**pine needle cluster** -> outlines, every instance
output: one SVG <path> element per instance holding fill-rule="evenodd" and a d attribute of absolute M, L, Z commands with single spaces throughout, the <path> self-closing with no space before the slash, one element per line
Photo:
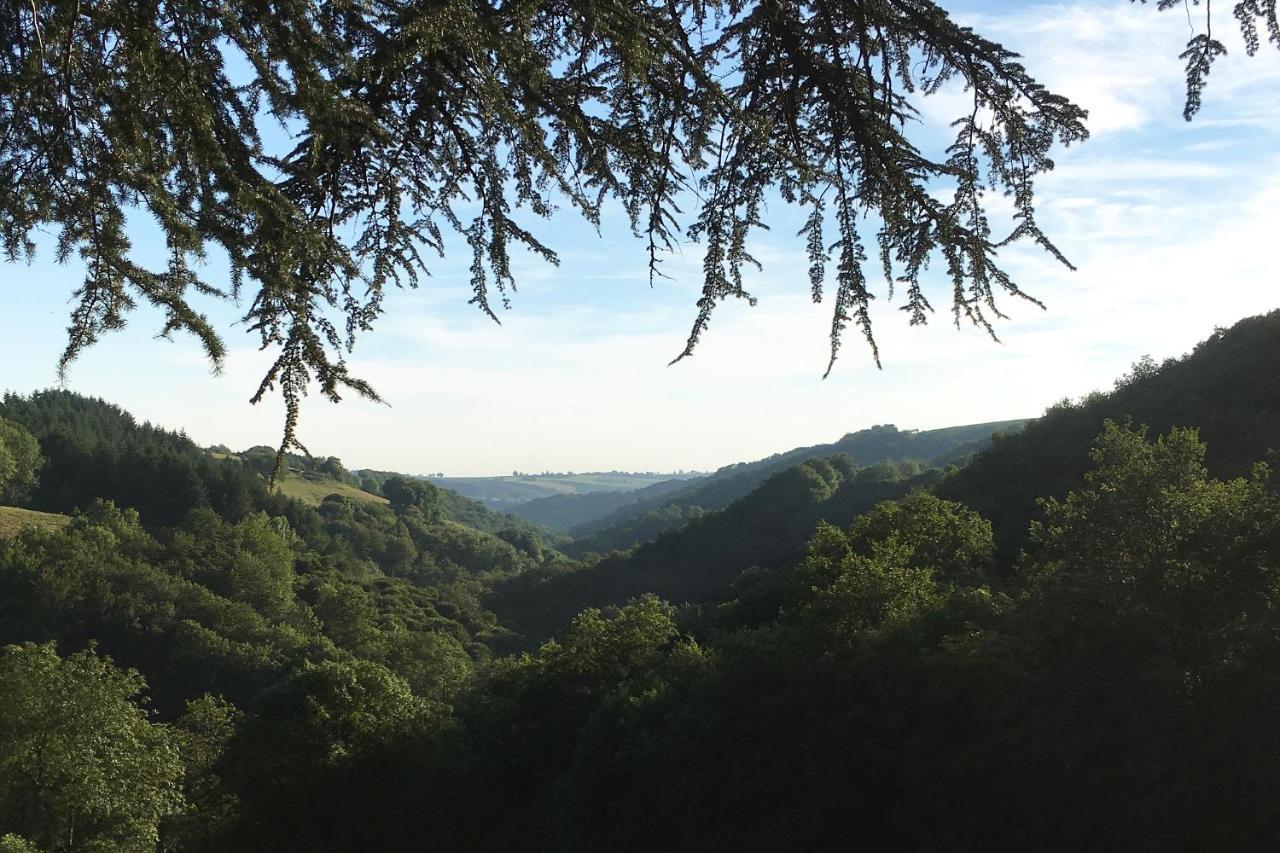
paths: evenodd
<path fill-rule="evenodd" d="M 877 254 L 887 293 L 900 287 L 911 324 L 923 323 L 932 310 L 921 280 L 932 256 L 945 260 L 954 317 L 991 331 L 999 294 L 1028 298 L 998 263 L 999 247 L 1030 238 L 1065 262 L 1034 218 L 1034 179 L 1051 167 L 1051 146 L 1086 139 L 1085 112 L 1035 81 L 1011 51 L 961 25 L 930 0 L 225 0 L 17 0 L 0 5 L 0 240 L 9 261 L 31 259 L 37 231 L 54 229 L 60 261 L 79 256 L 87 272 L 74 298 L 62 370 L 141 302 L 164 312 L 162 334 L 191 333 L 218 368 L 226 354 L 223 338 L 192 298 L 206 295 L 237 301 L 245 323 L 275 357 L 252 399 L 280 390 L 288 410 L 281 452 L 296 446 L 300 401 L 310 388 L 335 401 L 348 391 L 377 400 L 375 388 L 349 372 L 344 356 L 381 313 L 388 289 L 417 285 L 454 235 L 471 250 L 471 302 L 495 320 L 516 286 L 511 259 L 516 246 L 557 263 L 537 224 L 565 205 L 596 225 L 606 202 L 620 203 L 647 249 L 650 277 L 661 276 L 663 255 L 688 239 L 703 246 L 703 287 L 681 360 L 694 352 L 721 301 L 744 297 L 743 270 L 757 264 L 748 247 L 773 193 L 809 211 L 803 231 L 814 300 L 832 285 L 831 363 L 851 323 L 877 353 L 868 306 L 876 293 L 866 271 L 869 250 Z M 954 140 L 943 158 L 929 157 L 908 138 L 923 99 L 954 78 L 964 84 L 973 106 L 953 124 Z M 154 268 L 132 258 L 128 224 L 138 210 L 156 220 L 166 239 L 168 262 Z M 1207 34 L 1188 46 L 1188 118 L 1198 108 L 1204 77 L 1223 48 Z M 1246 0 L 1235 7 L 1252 53 L 1259 44 L 1258 21 L 1277 42 L 1275 0 Z M 1014 200 L 1015 228 L 1006 235 L 993 234 L 985 198 L 998 191 Z M 212 281 L 202 263 L 211 250 L 230 260 L 230 278 Z"/>

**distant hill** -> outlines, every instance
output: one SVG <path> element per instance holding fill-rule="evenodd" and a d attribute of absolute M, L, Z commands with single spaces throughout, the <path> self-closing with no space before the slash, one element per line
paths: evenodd
<path fill-rule="evenodd" d="M 588 493 L 632 492 L 669 480 L 687 480 L 703 476 L 697 472 L 678 474 L 614 472 L 595 472 L 578 474 L 523 474 L 516 476 L 476 477 L 437 477 L 429 479 L 435 484 L 484 503 L 491 508 L 503 511 L 513 511 L 517 506 L 535 500 L 561 495 L 580 495 Z"/>
<path fill-rule="evenodd" d="M 236 453 L 224 446 L 201 448 L 183 433 L 137 421 L 130 413 L 106 401 L 60 390 L 45 390 L 26 395 L 6 394 L 0 401 L 0 415 L 22 425 L 37 438 L 46 461 L 28 507 L 56 517 L 89 507 L 98 498 L 138 510 L 146 527 L 166 527 L 181 523 L 193 509 L 209 508 L 232 522 L 256 511 L 284 512 L 281 502 L 291 498 L 309 507 L 319 507 L 333 493 L 362 504 L 386 505 L 386 498 L 362 486 L 366 482 L 345 468 L 337 457 L 306 457 L 289 453 L 274 495 L 267 492 L 267 481 L 274 467 L 276 450 L 262 445 Z M 445 519 L 508 538 L 531 536 L 552 547 L 565 542 L 565 535 L 517 517 L 499 514 L 459 494 L 440 489 Z M 14 509 L 6 526 L 16 525 Z"/>
<path fill-rule="evenodd" d="M 633 491 L 595 491 L 576 494 L 559 494 L 530 501 L 512 507 L 511 513 L 565 532 L 621 510 L 640 501 L 651 501 L 687 488 L 691 482 L 699 482 L 701 478 L 691 479 L 667 479 Z"/>
<path fill-rule="evenodd" d="M 746 465 L 733 466 L 655 500 L 629 503 L 605 520 L 581 527 L 569 553 L 582 553 L 590 544 L 598 554 L 648 540 L 630 553 L 615 553 L 572 572 L 540 577 L 536 573 L 512 579 L 496 588 L 488 603 L 507 622 L 533 639 L 558 630 L 579 609 L 617 604 L 651 591 L 674 602 L 711 603 L 730 595 L 736 579 L 751 566 L 772 567 L 788 564 L 819 519 L 843 525 L 881 500 L 897 497 L 916 487 L 926 487 L 945 498 L 965 503 L 993 522 L 1002 565 L 1013 566 L 1040 496 L 1061 496 L 1080 485 L 1091 464 L 1088 450 L 1107 419 L 1135 422 L 1161 434 L 1174 426 L 1196 426 L 1208 447 L 1206 462 L 1212 476 L 1229 477 L 1247 473 L 1253 464 L 1280 454 L 1280 314 L 1280 310 L 1219 330 L 1184 357 L 1139 364 L 1110 391 L 1056 404 L 1035 421 L 1012 421 L 917 433 L 884 426 L 853 434 L 832 445 L 800 449 Z M 929 466 L 901 464 L 858 470 L 853 452 L 806 459 L 811 453 L 836 447 L 920 459 Z M 758 484 L 742 497 L 733 496 L 753 483 Z M 942 466 L 966 463 L 945 473 Z"/>
<path fill-rule="evenodd" d="M 629 553 L 616 554 L 572 572 L 540 578 L 536 573 L 517 577 L 498 587 L 486 603 L 508 624 L 534 640 L 559 629 L 583 608 L 615 605 L 649 592 L 676 603 L 718 601 L 729 593 L 735 580 L 750 567 L 779 567 L 794 561 L 820 519 L 844 526 L 880 501 L 900 497 L 912 488 L 937 479 L 937 471 L 924 471 L 918 463 L 886 463 L 859 469 L 846 454 L 800 461 L 770 476 L 757 488 L 725 509 L 704 513 L 679 529 L 669 531 Z"/>
<path fill-rule="evenodd" d="M 568 536 L 555 530 L 513 515 L 496 512 L 483 504 L 440 485 L 441 479 L 424 479 L 394 472 L 366 470 L 348 471 L 337 457 L 305 457 L 287 453 L 283 470 L 277 480 L 276 488 L 282 494 L 312 506 L 320 506 L 328 496 L 335 495 L 362 503 L 386 505 L 389 501 L 381 492 L 382 484 L 392 477 L 400 477 L 426 483 L 439 492 L 445 520 L 468 526 L 485 533 L 532 535 L 546 545 L 556 547 L 568 542 Z M 274 466 L 275 450 L 261 445 L 236 454 L 223 448 L 209 450 L 210 454 L 242 463 L 267 478 Z"/>
<path fill-rule="evenodd" d="M 886 462 L 921 461 L 930 466 L 952 464 L 985 447 L 992 435 L 1021 428 L 1027 420 L 1009 420 L 923 431 L 899 429 L 892 425 L 880 425 L 849 434 L 833 443 L 797 448 L 756 461 L 725 466 L 706 478 L 692 481 L 664 495 L 646 496 L 623 505 L 611 513 L 571 529 L 575 542 L 571 549 L 573 553 L 606 552 L 653 540 L 661 533 L 678 528 L 704 512 L 722 509 L 751 493 L 771 476 L 800 462 L 845 454 L 860 467 Z"/>

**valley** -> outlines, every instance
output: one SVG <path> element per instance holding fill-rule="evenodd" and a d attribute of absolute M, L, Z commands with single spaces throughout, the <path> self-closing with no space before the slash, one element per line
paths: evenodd
<path fill-rule="evenodd" d="M 1270 731 L 1257 691 L 1280 689 L 1274 654 L 1280 503 L 1269 469 L 1280 433 L 1280 312 L 1217 331 L 1184 357 L 1138 366 L 1110 390 L 1056 405 L 1038 419 L 917 432 L 884 425 L 685 480 L 532 499 L 514 507 L 562 506 L 558 518 L 588 518 L 565 532 L 446 489 L 448 480 L 346 468 L 338 458 L 289 455 L 273 482 L 271 449 L 206 449 L 105 402 L 55 390 L 4 397 L 0 417 L 34 437 L 43 460 L 22 507 L 0 507 L 0 641 L 10 684 L 27 684 L 36 668 L 99 666 L 146 682 L 146 699 L 122 693 L 109 708 L 150 708 L 139 720 L 156 744 L 199 744 L 201 752 L 155 777 L 187 798 L 160 827 L 184 846 L 209 833 L 223 850 L 254 847 L 267 837 L 275 849 L 407 849 L 421 833 L 486 848 L 571 830 L 589 850 L 627 822 L 628 838 L 645 838 L 647 810 L 667 796 L 699 803 L 701 817 L 668 828 L 699 849 L 721 837 L 746 850 L 784 842 L 752 819 L 783 803 L 823 815 L 801 832 L 807 847 L 854 829 L 887 843 L 910 823 L 888 800 L 905 796 L 919 767 L 938 774 L 927 798 L 910 801 L 957 839 L 978 831 L 974 802 L 998 795 L 1015 820 L 1004 842 L 1055 822 L 1036 791 L 1072 759 L 1095 783 L 1079 806 L 1105 822 L 1118 802 L 1129 816 L 1163 794 L 1140 782 L 1170 772 L 1162 743 L 1192 719 L 1217 718 L 1190 753 L 1198 762 L 1239 748 L 1241 716 L 1253 732 Z M 1246 842 L 1267 810 L 1250 787 L 1204 766 L 1184 796 L 1214 800 Z M 706 766 L 748 766 L 713 783 L 672 764 L 678 754 Z M 1111 822 L 1107 833 L 1138 836 L 1154 825 Z M 1067 833 L 1073 844 L 1095 838 L 1092 820 Z M 874 808 L 849 812 L 843 804 L 850 789 Z M 1146 763 L 1121 768 L 1107 758 L 1118 750 Z M 1088 730 L 1064 737 L 1064 722 L 1085 719 Z M 974 751 L 946 752 L 963 730 Z"/>

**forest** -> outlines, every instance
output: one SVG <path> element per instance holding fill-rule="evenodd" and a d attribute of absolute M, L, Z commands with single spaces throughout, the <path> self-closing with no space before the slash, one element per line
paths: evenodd
<path fill-rule="evenodd" d="M 0 4 L 0 380 L 0 853 L 209 853 L 381 851 L 1280 850 L 1280 311 L 1273 310 L 1280 28 L 1277 0 L 1032 3 L 954 0 L 30 0 Z M 167 348 L 121 333 L 140 320 Z M 313 413 L 343 401 L 342 423 Z M 938 337 L 945 324 L 982 342 Z"/>
<path fill-rule="evenodd" d="M 1140 362 L 1108 390 L 1056 404 L 1035 420 L 921 434 L 884 426 L 636 497 L 640 505 L 577 536 L 488 508 L 421 477 L 347 469 L 339 459 L 291 454 L 273 481 L 274 450 L 207 448 L 101 400 L 57 390 L 4 396 L 0 411 L 0 851 L 677 850 L 909 849 L 913 850 L 1270 849 L 1280 833 L 1280 489 L 1274 470 L 1280 433 L 1280 311 L 1217 330 L 1182 358 Z"/>

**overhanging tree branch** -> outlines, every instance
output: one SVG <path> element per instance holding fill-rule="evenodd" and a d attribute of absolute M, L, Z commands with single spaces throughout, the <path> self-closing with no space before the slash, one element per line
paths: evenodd
<path fill-rule="evenodd" d="M 416 285 L 430 270 L 422 248 L 443 254 L 450 231 L 472 247 L 472 301 L 494 318 L 516 284 L 509 262 L 514 246 L 557 261 L 534 224 L 565 202 L 595 225 L 606 200 L 620 202 L 647 248 L 650 276 L 658 274 L 659 254 L 690 238 L 704 242 L 703 291 L 682 358 L 691 355 L 721 300 L 750 297 L 742 282 L 749 241 L 771 192 L 810 211 L 804 230 L 812 296 L 822 299 L 829 252 L 836 252 L 831 362 L 852 319 L 876 353 L 858 219 L 876 218 L 879 263 L 889 291 L 904 285 L 911 324 L 925 323 L 932 310 L 921 280 L 931 257 L 941 254 L 952 285 L 954 315 L 991 331 L 999 294 L 1029 298 L 998 265 L 998 248 L 1027 237 L 1066 262 L 1034 219 L 1034 178 L 1052 167 L 1050 148 L 1086 139 L 1084 111 L 1038 84 L 1009 50 L 956 23 L 930 0 L 392 0 L 126 3 L 107 0 L 0 2 L 0 234 L 8 260 L 30 259 L 37 230 L 55 228 L 61 260 L 78 253 L 88 266 L 71 318 L 63 369 L 103 332 L 119 328 L 139 300 L 163 308 L 165 333 L 193 332 L 217 367 L 225 350 L 221 336 L 191 303 L 192 294 L 249 299 L 243 321 L 276 356 L 252 400 L 281 389 L 287 408 L 282 451 L 297 444 L 298 402 L 310 387 L 335 402 L 347 391 L 377 399 L 374 389 L 348 372 L 344 356 L 383 311 L 388 288 Z M 935 161 L 913 146 L 906 129 L 921 118 L 920 102 L 952 79 L 965 85 L 974 99 L 944 160 Z M 131 261 L 125 214 L 140 207 L 157 220 L 169 246 L 168 266 L 154 271 Z M 1187 45 L 1188 119 L 1198 107 L 1208 69 L 1225 50 L 1206 29 Z M 1275 0 L 1242 0 L 1233 9 L 1250 54 L 1259 50 L 1261 28 L 1280 46 Z M 1014 197 L 1015 228 L 1000 240 L 989 233 L 983 194 L 994 190 Z M 215 249 L 231 260 L 227 281 L 208 280 L 195 263 Z M 289 150 L 270 150 L 259 127 L 275 121 L 293 139 Z M 824 246 L 824 209 L 833 203 L 838 241 Z M 950 202 L 934 195 L 947 182 L 956 185 Z"/>

